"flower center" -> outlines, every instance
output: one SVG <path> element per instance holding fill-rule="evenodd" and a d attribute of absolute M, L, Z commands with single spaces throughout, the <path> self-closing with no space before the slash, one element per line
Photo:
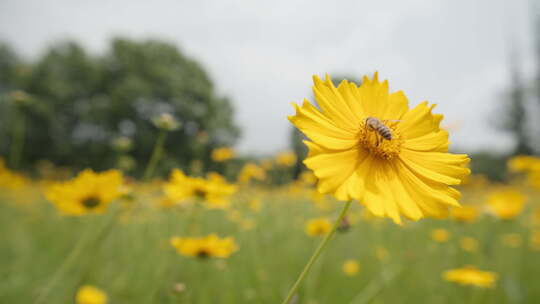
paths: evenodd
<path fill-rule="evenodd" d="M 197 257 L 203 259 L 207 258 L 211 255 L 210 254 L 209 250 L 205 248 L 202 248 L 198 250 L 196 254 Z"/>
<path fill-rule="evenodd" d="M 206 198 L 207 192 L 205 189 L 198 188 L 193 191 L 193 195 L 198 199 L 204 200 Z"/>
<path fill-rule="evenodd" d="M 389 160 L 398 155 L 400 151 L 403 140 L 402 136 L 395 130 L 399 121 L 391 121 L 381 120 L 370 117 L 368 123 L 367 119 L 362 122 L 359 134 L 359 144 L 367 150 L 373 155 L 377 157 Z"/>
<path fill-rule="evenodd" d="M 89 196 L 91 197 L 88 197 L 82 201 L 83 206 L 88 209 L 92 209 L 96 207 L 100 204 L 100 202 L 99 198 L 93 196 Z"/>

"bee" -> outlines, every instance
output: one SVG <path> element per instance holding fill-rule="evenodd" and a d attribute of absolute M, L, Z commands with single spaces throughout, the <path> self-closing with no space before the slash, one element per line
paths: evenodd
<path fill-rule="evenodd" d="M 390 141 L 393 137 L 391 129 L 387 126 L 382 121 L 377 118 L 373 117 L 368 117 L 365 121 L 365 126 L 370 130 L 374 131 L 384 139 Z M 377 147 L 381 142 L 379 141 L 379 137 L 377 137 Z"/>

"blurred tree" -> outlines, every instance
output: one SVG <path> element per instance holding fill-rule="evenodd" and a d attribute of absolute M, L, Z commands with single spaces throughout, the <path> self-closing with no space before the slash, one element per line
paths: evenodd
<path fill-rule="evenodd" d="M 471 161 L 470 167 L 472 172 L 475 174 L 479 174 L 487 176 L 490 180 L 495 181 L 505 181 L 507 174 L 506 167 L 506 163 L 507 155 L 495 154 L 491 152 L 477 152 L 475 153 L 469 154 Z"/>
<path fill-rule="evenodd" d="M 123 39 L 114 39 L 109 52 L 99 57 L 90 56 L 78 45 L 72 42 L 57 44 L 35 63 L 29 66 L 29 72 L 23 77 L 16 77 L 8 73 L 0 75 L 0 87 L 21 90 L 29 94 L 33 101 L 25 111 L 27 126 L 25 149 L 23 158 L 29 166 L 41 159 L 48 159 L 57 164 L 104 169 L 113 166 L 116 160 L 116 154 L 111 152 L 111 142 L 122 135 L 132 139 L 133 147 L 128 154 L 136 160 L 140 172 L 150 156 L 158 131 L 151 122 L 152 117 L 165 112 L 172 114 L 181 122 L 182 128 L 170 134 L 167 140 L 163 164 L 170 166 L 188 166 L 193 159 L 207 161 L 209 152 L 215 146 L 232 145 L 240 133 L 233 120 L 233 110 L 229 99 L 217 96 L 213 85 L 203 68 L 195 61 L 185 56 L 173 45 L 157 41 L 146 41 L 140 42 Z M 8 58 L 14 55 L 0 47 L 0 66 L 13 61 Z M 11 124 L 3 118 L 0 122 L 0 131 L 8 130 Z M 0 146 L 0 152 L 5 155 L 9 152 L 5 146 Z"/>
<path fill-rule="evenodd" d="M 517 66 L 515 57 L 513 57 L 513 62 L 511 71 L 512 79 L 512 86 L 509 90 L 503 110 L 503 118 L 500 122 L 499 128 L 511 134 L 515 141 L 515 146 L 512 154 L 515 155 L 521 154 L 525 155 L 532 154 L 533 150 L 528 127 L 528 122 L 530 118 L 527 114 L 527 98 L 526 89 L 521 78 L 521 74 Z"/>

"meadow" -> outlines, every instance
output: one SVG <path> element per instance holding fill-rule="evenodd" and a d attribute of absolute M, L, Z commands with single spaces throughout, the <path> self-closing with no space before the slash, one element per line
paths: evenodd
<path fill-rule="evenodd" d="M 308 222 L 313 219 L 334 220 L 344 203 L 316 193 L 313 178 L 305 173 L 300 180 L 276 187 L 252 180 L 236 183 L 236 191 L 217 208 L 196 197 L 181 204 L 172 204 L 165 199 L 167 180 L 139 181 L 129 179 L 121 196 L 113 201 L 104 212 L 79 216 L 65 216 L 45 196 L 53 181 L 44 178 L 28 179 L 4 167 L 1 176 L 0 246 L 2 281 L 0 285 L 0 303 L 73 303 L 81 286 L 94 286 L 107 296 L 109 303 L 280 303 L 328 228 L 324 225 L 308 228 Z M 462 203 L 470 213 L 452 213 L 449 219 L 425 219 L 417 222 L 407 221 L 400 226 L 387 219 L 376 218 L 357 202 L 353 204 L 339 230 L 293 299 L 295 303 L 539 303 L 540 295 L 536 278 L 540 275 L 540 218 L 537 191 L 519 177 L 504 185 L 491 183 L 480 176 L 472 176 L 460 189 L 463 193 Z M 171 244 L 171 237 L 205 236 L 212 233 L 233 238 L 237 247 L 224 257 L 182 255 Z M 495 282 L 489 286 L 462 285 L 445 279 L 444 272 L 469 265 L 494 274 Z M 500 189 L 519 192 L 524 200 L 520 202 Z M 500 197 L 509 207 L 499 209 L 493 201 Z"/>

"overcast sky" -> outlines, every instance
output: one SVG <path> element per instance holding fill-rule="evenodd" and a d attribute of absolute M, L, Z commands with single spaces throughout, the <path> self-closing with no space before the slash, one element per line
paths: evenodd
<path fill-rule="evenodd" d="M 455 129 L 451 137 L 455 147 L 469 150 L 506 149 L 512 144 L 509 138 L 495 131 L 490 121 L 497 120 L 497 109 L 502 94 L 508 85 L 510 43 L 520 56 L 519 62 L 527 76 L 532 74 L 534 64 L 533 55 L 531 0 L 467 0 L 335 1 L 229 1 L 223 0 L 201 1 L 158 0 L 148 1 L 122 0 L 34 0 L 0 0 L 0 40 L 10 42 L 15 49 L 29 58 L 37 56 L 54 41 L 74 38 L 95 53 L 104 52 L 111 37 L 119 35 L 135 38 L 162 38 L 177 44 L 188 55 L 197 58 L 208 71 L 221 93 L 234 100 L 237 121 L 243 129 L 243 136 L 237 148 L 245 152 L 270 153 L 287 148 L 290 125 L 285 117 L 293 113 L 290 103 L 311 96 L 311 75 L 342 74 L 358 76 L 378 70 L 381 77 L 389 79 L 391 90 L 404 90 L 413 106 L 424 99 L 438 104 L 437 111 L 446 115 L 443 123 Z"/>

